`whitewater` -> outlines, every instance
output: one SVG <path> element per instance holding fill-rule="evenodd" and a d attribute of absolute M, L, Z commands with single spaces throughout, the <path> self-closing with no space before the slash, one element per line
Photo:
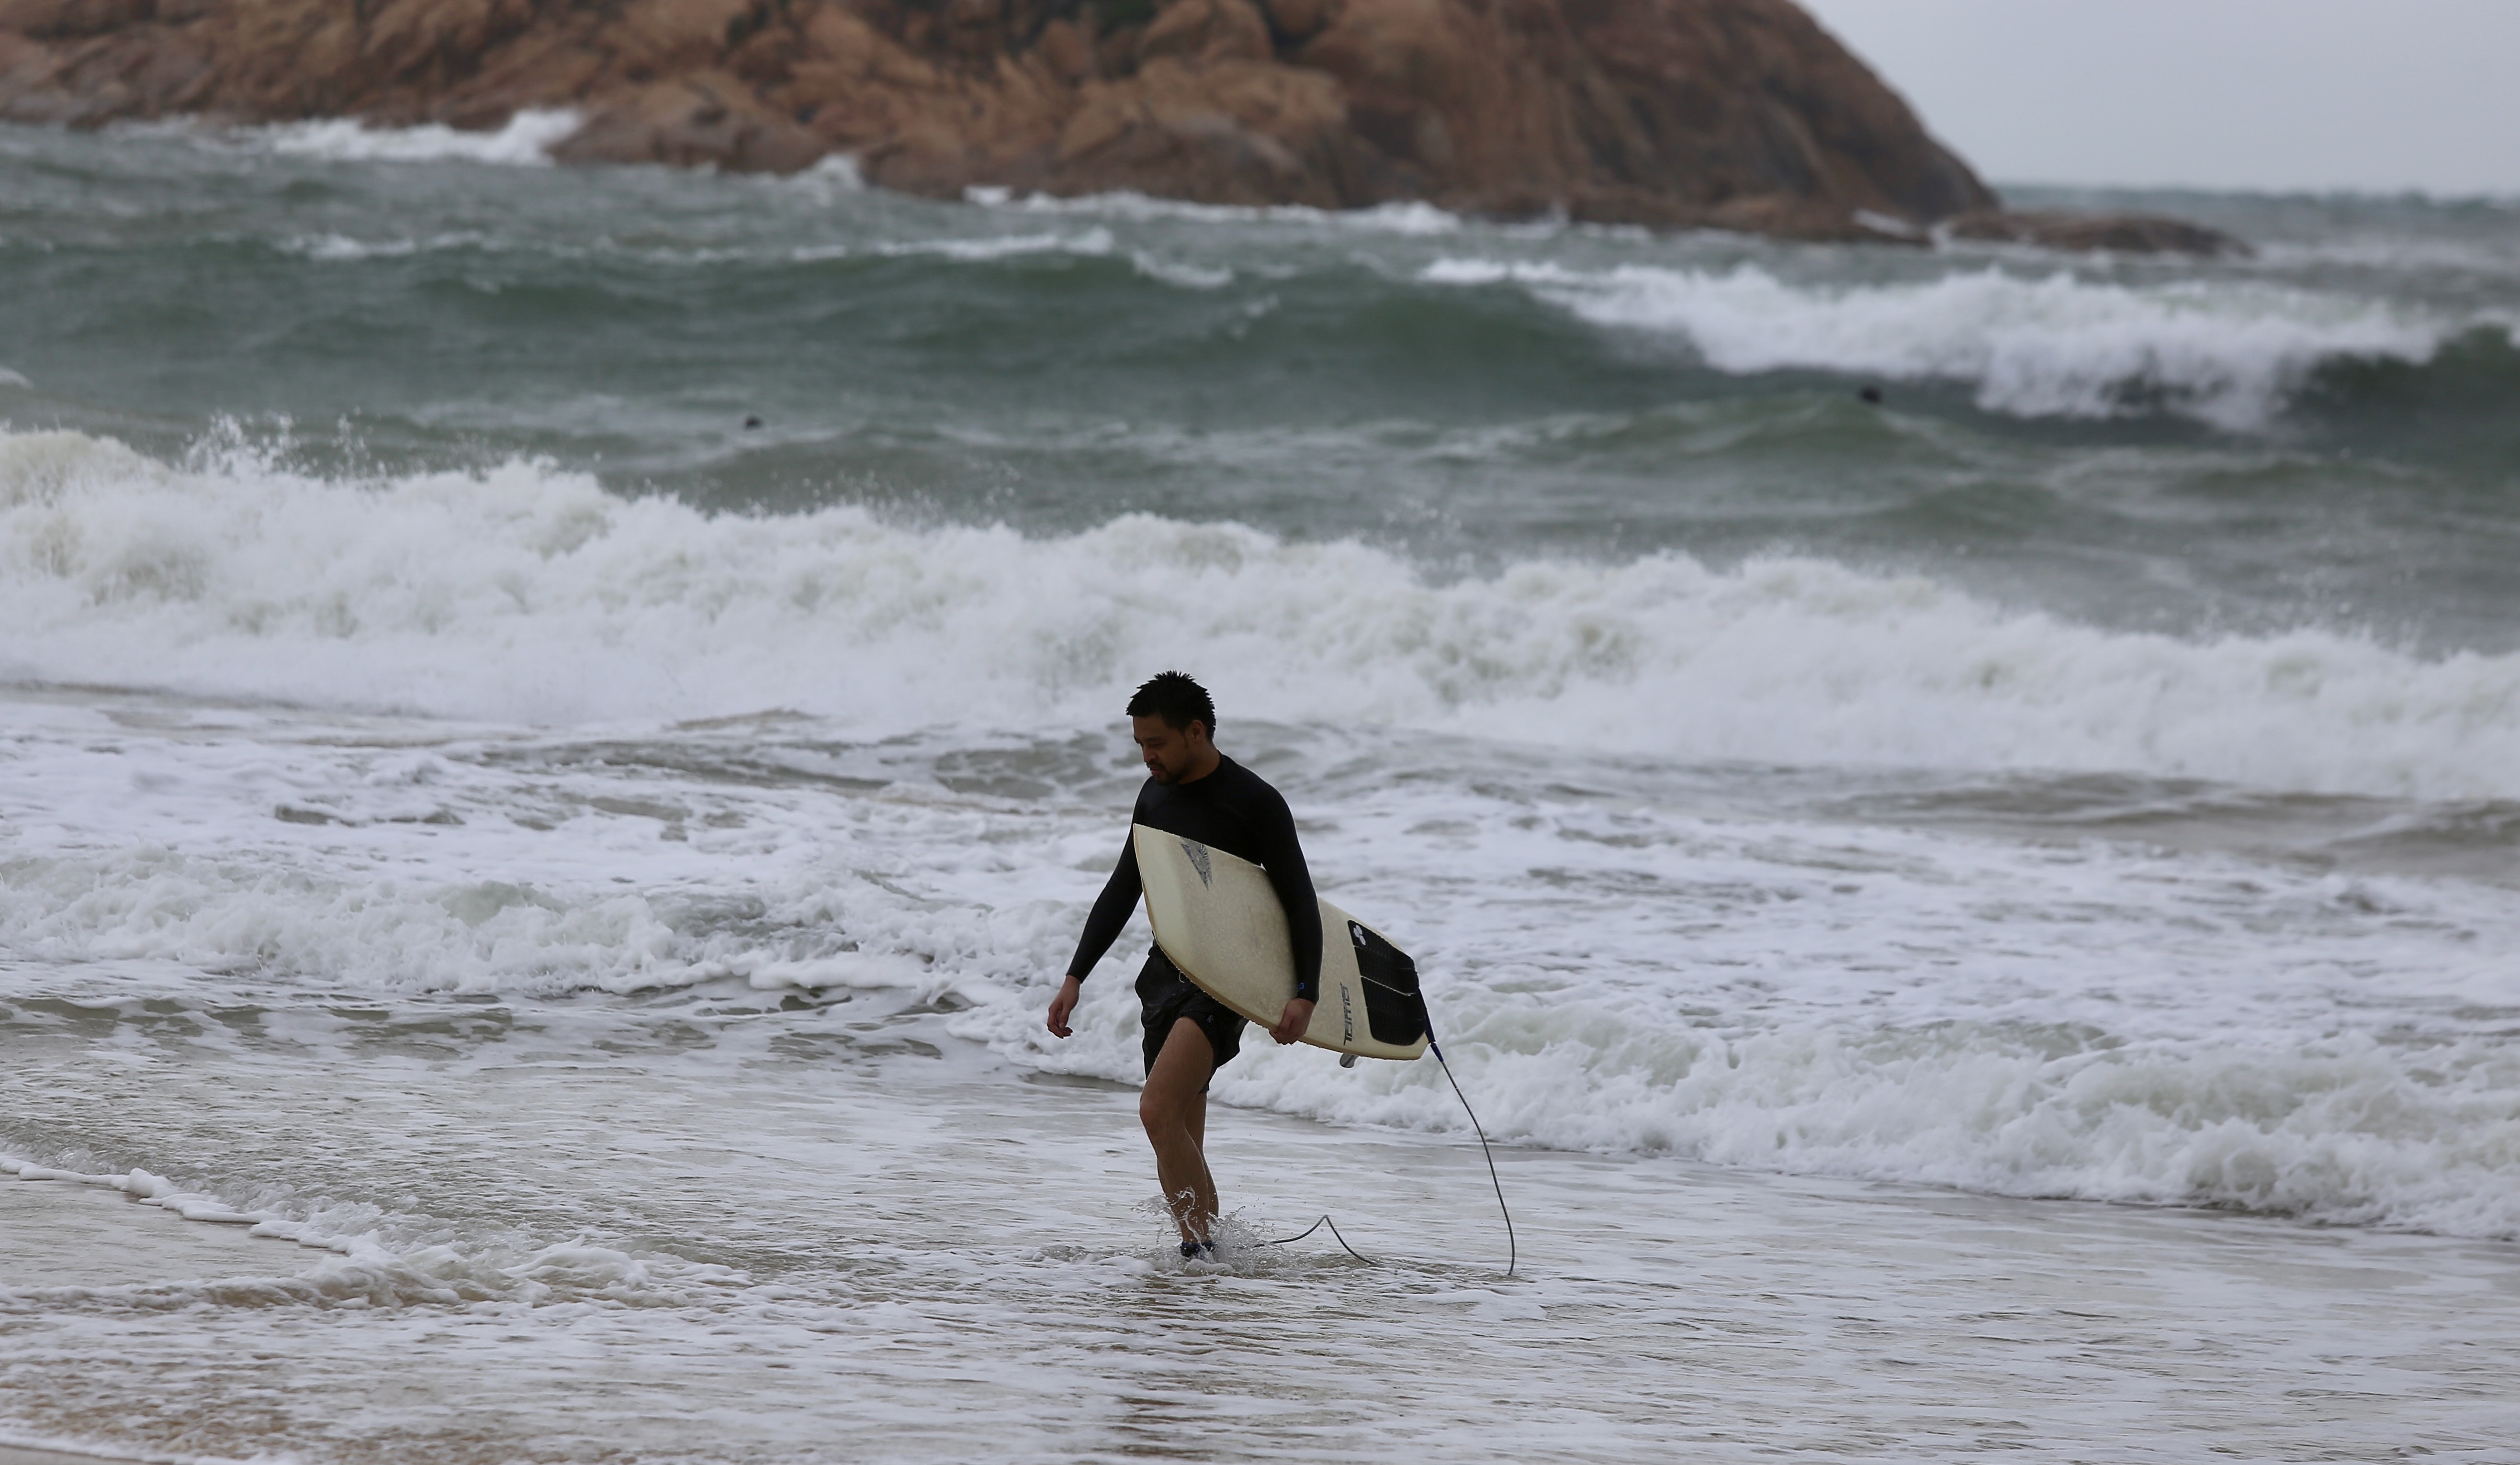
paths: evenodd
<path fill-rule="evenodd" d="M 2007 247 L 1855 248 L 1460 219 L 1001 197 L 944 204 L 870 193 L 839 165 L 790 181 L 544 165 L 562 114 L 507 129 L 0 130 L 0 1453 L 172 1460 L 1495 1459 L 2404 1458 L 2516 1459 L 2520 1208 L 2520 500 L 2513 499 L 2520 217 L 2504 204 L 2189 196 L 2168 201 L 2257 243 L 2244 260 L 2074 258 Z M 1439 1072 L 1249 1042 L 1212 1090 L 1230 1265 L 1186 1271 L 1166 1241 L 1135 1120 L 1137 922 L 1060 1043 L 1041 1023 L 1140 777 L 1119 708 L 1139 680 L 1177 665 L 1215 689 L 1221 745 L 1287 794 L 1320 887 L 1417 954 L 1439 1039 L 1487 1129 L 1521 1244 L 1514 1275 L 1469 1123 Z"/>

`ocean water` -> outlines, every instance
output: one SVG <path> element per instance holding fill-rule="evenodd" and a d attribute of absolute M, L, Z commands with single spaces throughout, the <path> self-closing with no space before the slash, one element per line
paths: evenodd
<path fill-rule="evenodd" d="M 2012 194 L 2017 202 L 2159 207 L 2242 234 L 2255 256 L 2213 263 L 1958 246 L 1848 248 L 1458 218 L 985 197 L 948 205 L 865 191 L 841 164 L 787 180 L 544 164 L 565 118 L 524 116 L 504 133 L 0 129 L 0 1444 L 211 1460 L 1838 1460 L 2520 1459 L 2520 204 L 2409 199 Z M 1134 927 L 1061 1043 L 1040 1022 L 1139 781 L 1119 706 L 1167 665 L 1215 688 L 1222 745 L 1286 791 L 1323 889 L 1409 946 L 1515 1212 L 1515 1267 L 1469 1125 L 1439 1071 L 1253 1044 L 1217 1079 L 1210 1144 L 1232 1221 L 1229 1267 L 1186 1272 L 1169 1249 L 1135 1115 Z"/>

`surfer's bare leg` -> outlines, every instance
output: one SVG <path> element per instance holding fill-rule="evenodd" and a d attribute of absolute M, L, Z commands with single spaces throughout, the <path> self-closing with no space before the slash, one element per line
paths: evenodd
<path fill-rule="evenodd" d="M 1205 1034 L 1194 1021 L 1186 1017 L 1177 1019 L 1141 1092 L 1141 1117 L 1155 1156 L 1159 1182 L 1184 1242 L 1208 1240 L 1218 1206 L 1214 1184 L 1203 1156 L 1205 1087 L 1213 1071 L 1212 1050 Z"/>

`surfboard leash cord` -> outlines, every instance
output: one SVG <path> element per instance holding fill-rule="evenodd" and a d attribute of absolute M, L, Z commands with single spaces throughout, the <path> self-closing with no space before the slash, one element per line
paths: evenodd
<path fill-rule="evenodd" d="M 1440 1049 L 1430 1037 L 1427 1049 L 1433 1053 L 1470 1121 L 1478 1137 L 1508 1235 L 1509 1257 L 1506 1276 L 1514 1276 L 1518 1261 L 1518 1242 L 1495 1165 L 1490 1141 Z M 1262 1243 L 1275 1246 L 1301 1240 L 1327 1225 L 1344 1250 L 1361 1262 L 1377 1265 L 1345 1241 L 1329 1215 L 1324 1214 L 1310 1226 L 1295 1235 Z"/>
<path fill-rule="evenodd" d="M 1265 1242 L 1268 1246 L 1282 1245 L 1306 1238 L 1327 1224 L 1331 1231 L 1333 1236 L 1347 1253 L 1370 1265 L 1377 1265 L 1374 1260 L 1359 1252 L 1351 1245 L 1345 1241 L 1329 1215 L 1326 1213 L 1303 1231 L 1292 1236 Z"/>
<path fill-rule="evenodd" d="M 1507 1277 L 1513 1277 L 1518 1261 L 1518 1242 L 1494 1162 L 1490 1143 L 1479 1121 L 1430 1033 L 1428 1045 L 1470 1120 L 1478 1137 L 1508 1235 L 1509 1256 Z"/>

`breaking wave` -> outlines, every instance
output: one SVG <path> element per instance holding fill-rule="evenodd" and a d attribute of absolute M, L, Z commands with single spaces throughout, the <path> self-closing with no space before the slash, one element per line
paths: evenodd
<path fill-rule="evenodd" d="M 673 500 L 608 495 L 591 476 L 525 462 L 348 485 L 291 472 L 238 451 L 188 468 L 156 463 L 111 441 L 61 431 L 0 436 L 0 677 L 550 724 L 692 718 L 789 707 L 873 732 L 945 725 L 1099 725 L 1116 690 L 1160 663 L 1206 668 L 1235 705 L 1282 722 L 1360 721 L 1686 758 L 1940 768 L 2125 771 L 2287 789 L 2447 798 L 2520 795 L 2520 656 L 2462 652 L 2431 660 L 2330 629 L 2197 640 L 2104 631 L 1992 605 L 1928 579 L 1870 574 L 1809 557 L 1764 557 L 1722 571 L 1668 552 L 1617 564 L 1542 558 L 1449 582 L 1380 549 L 1134 514 L 1065 537 L 1029 537 L 1005 527 L 905 527 L 852 506 L 784 516 L 706 515 Z"/>
<path fill-rule="evenodd" d="M 1550 1010 L 1498 1011 L 1450 1041 L 1493 1132 L 1556 1147 L 1677 1154 L 1718 1165 L 1945 1185 L 1979 1193 L 2225 1207 L 2343 1224 L 2380 1224 L 2492 1238 L 2520 1238 L 2520 1060 L 2502 1043 L 2464 1040 L 2408 1053 L 2359 1035 L 2295 1043 L 2173 1041 L 2126 1046 L 1975 1022 L 1868 1031 L 1836 1025 L 1731 1036 L 1621 1021 L 1578 1002 Z M 1226 1097 L 1339 1121 L 1454 1129 L 1440 1081 L 1399 1071 L 1331 1093 L 1289 1064 L 1250 1064 L 1218 1087 Z"/>
<path fill-rule="evenodd" d="M 1590 272 L 1557 265 L 1448 257 L 1425 268 L 1425 281 L 1454 287 L 1514 287 L 1597 325 L 1675 335 L 1716 370 L 1737 374 L 1806 370 L 1905 381 L 1950 381 L 1969 386 L 1982 410 L 2027 418 L 2102 418 L 2168 409 L 2230 431 L 2264 431 L 2320 367 L 2343 361 L 2429 362 L 2448 340 L 2480 328 L 2510 336 L 2512 322 L 2446 319 L 2398 304 L 2260 283 L 2189 280 L 2142 286 L 2094 281 L 2064 272 L 2034 278 L 1994 268 L 1946 274 L 1929 281 L 1874 285 L 1799 286 L 1747 263 L 1724 270 L 1627 265 Z"/>
<path fill-rule="evenodd" d="M 549 150 L 578 129 L 582 118 L 575 111 L 563 109 L 529 109 L 516 112 L 504 126 L 489 130 L 463 130 L 435 123 L 403 128 L 375 127 L 350 118 L 320 119 L 242 129 L 234 136 L 248 146 L 283 155 L 337 161 L 413 162 L 454 160 L 505 165 L 550 166 Z"/>

